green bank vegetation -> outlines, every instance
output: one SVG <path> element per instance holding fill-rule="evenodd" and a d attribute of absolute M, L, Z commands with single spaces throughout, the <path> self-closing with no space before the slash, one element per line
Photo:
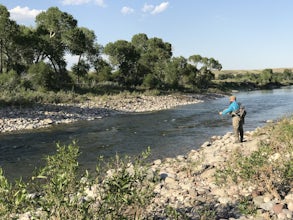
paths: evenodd
<path fill-rule="evenodd" d="M 71 93 L 78 94 L 85 94 L 89 93 L 97 95 L 114 93 L 122 91 L 143 91 L 150 90 L 171 91 L 175 90 L 186 91 L 200 91 L 208 88 L 214 76 L 212 70 L 219 70 L 223 67 L 217 60 L 195 54 L 187 57 L 173 57 L 172 44 L 156 37 L 148 37 L 145 33 L 140 33 L 133 36 L 130 41 L 120 40 L 103 45 L 98 44 L 95 32 L 87 28 L 78 26 L 78 21 L 71 15 L 66 12 L 61 11 L 56 7 L 52 7 L 38 15 L 35 21 L 36 25 L 32 27 L 17 24 L 14 20 L 10 20 L 10 13 L 4 5 L 0 5 L 0 92 L 5 94 L 0 97 L 4 101 L 7 97 L 21 94 L 22 98 L 38 99 L 31 96 L 38 96 L 41 100 L 48 91 Z M 76 60 L 69 68 L 66 56 L 76 56 Z M 30 93 L 39 93 L 34 95 Z"/>
<path fill-rule="evenodd" d="M 240 90 L 243 89 L 247 90 L 260 89 L 269 89 L 293 84 L 293 69 L 289 68 L 278 68 L 280 69 L 275 69 L 253 70 L 230 70 L 214 71 L 215 76 L 215 80 L 213 80 L 215 87 L 223 90 L 236 89 Z"/>
<path fill-rule="evenodd" d="M 116 156 L 110 162 L 106 162 L 101 158 L 97 160 L 96 172 L 93 174 L 86 171 L 82 175 L 78 164 L 79 148 L 74 143 L 67 146 L 57 145 L 57 151 L 55 155 L 47 156 L 46 165 L 38 170 L 29 181 L 18 180 L 12 183 L 7 180 L 2 170 L 0 168 L 0 219 L 17 219 L 18 214 L 27 213 L 35 219 L 140 219 L 147 218 L 150 214 L 145 211 L 151 200 L 155 195 L 153 190 L 158 180 L 156 178 L 157 174 L 151 171 L 147 159 L 150 153 L 150 148 L 136 158 L 122 157 Z M 250 155 L 244 156 L 238 152 L 234 153 L 228 165 L 222 169 L 217 170 L 215 177 L 219 186 L 234 183 L 246 186 L 255 186 L 255 191 L 260 194 L 268 192 L 278 198 L 287 194 L 293 187 L 293 115 L 271 125 L 262 128 L 259 132 L 266 134 L 269 138 L 259 143 L 259 148 Z M 244 214 L 253 214 L 256 209 L 253 205 L 252 198 L 248 196 L 240 199 L 238 207 Z M 171 210 L 167 205 L 165 212 L 168 217 L 172 216 L 175 218 L 179 213 Z M 209 213 L 202 213 L 203 217 Z"/>
<path fill-rule="evenodd" d="M 156 37 L 150 37 L 143 33 L 138 33 L 129 40 L 119 40 L 102 45 L 98 43 L 96 33 L 88 28 L 78 26 L 78 22 L 71 14 L 61 11 L 56 7 L 52 7 L 38 15 L 35 20 L 35 27 L 20 25 L 10 18 L 10 14 L 6 7 L 0 4 L 0 103 L 7 105 L 52 102 L 51 103 L 83 100 L 84 96 L 122 93 L 122 91 L 141 92 L 155 91 L 151 94 L 159 94 L 167 92 L 216 92 L 242 88 L 257 88 L 269 85 L 292 84 L 292 73 L 290 69 L 278 73 L 268 69 L 261 72 L 221 71 L 222 66 L 218 60 L 195 54 L 188 57 L 173 57 L 172 44 Z M 68 66 L 67 57 L 76 57 L 75 61 Z"/>
<path fill-rule="evenodd" d="M 81 176 L 78 162 L 79 148 L 75 143 L 67 146 L 57 145 L 57 151 L 55 155 L 47 156 L 45 166 L 37 171 L 29 181 L 18 180 L 11 184 L 4 176 L 3 172 L 0 168 L 0 219 L 18 219 L 18 214 L 26 213 L 33 219 L 129 219 L 140 219 L 144 214 L 145 207 L 149 204 L 153 195 L 153 188 L 156 181 L 155 176 L 150 170 L 146 160 L 150 153 L 149 149 L 136 158 L 125 157 L 121 159 L 118 155 L 106 163 L 101 157 L 97 161 L 96 172 L 93 176 L 86 171 Z"/>

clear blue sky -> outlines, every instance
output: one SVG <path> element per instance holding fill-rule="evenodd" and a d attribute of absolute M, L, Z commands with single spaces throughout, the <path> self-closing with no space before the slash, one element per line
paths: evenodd
<path fill-rule="evenodd" d="M 94 31 L 97 37 L 97 42 L 104 46 L 108 43 L 118 40 L 125 40 L 130 41 L 133 35 L 144 32 L 149 38 L 156 37 L 161 38 L 166 42 L 172 43 L 173 49 L 173 55 L 187 57 L 197 54 L 218 60 L 225 70 L 240 69 L 288 68 L 293 67 L 293 0 L 148 0 L 144 1 L 134 0 L 9 0 L 0 0 L 0 4 L 6 6 L 10 12 L 12 20 L 16 20 L 18 24 L 33 25 L 36 14 L 53 6 L 57 7 L 62 11 L 69 13 L 78 21 L 78 26 L 82 26 Z"/>

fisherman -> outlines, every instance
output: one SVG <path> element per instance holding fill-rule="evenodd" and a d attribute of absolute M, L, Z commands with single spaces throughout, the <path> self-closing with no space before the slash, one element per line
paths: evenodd
<path fill-rule="evenodd" d="M 229 114 L 232 116 L 232 124 L 234 132 L 235 139 L 235 143 L 239 143 L 244 141 L 243 138 L 244 133 L 243 129 L 244 119 L 245 114 L 243 117 L 239 115 L 240 104 L 236 102 L 236 97 L 231 95 L 229 99 L 230 103 L 229 107 L 221 112 L 219 112 L 220 115 L 224 115 Z"/>

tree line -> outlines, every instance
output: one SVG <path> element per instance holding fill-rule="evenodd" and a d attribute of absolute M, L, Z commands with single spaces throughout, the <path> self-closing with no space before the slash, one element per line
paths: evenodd
<path fill-rule="evenodd" d="M 259 86 L 265 86 L 271 84 L 279 84 L 288 85 L 292 84 L 293 78 L 293 74 L 291 69 L 283 69 L 283 71 L 279 70 L 267 69 L 265 69 L 261 71 L 257 71 L 253 72 L 253 71 L 248 72 L 248 70 L 246 73 L 236 74 L 232 72 L 224 73 L 219 74 L 217 78 L 219 80 L 224 80 L 222 81 L 228 80 L 236 82 L 249 82 Z"/>
<path fill-rule="evenodd" d="M 10 19 L 10 13 L 4 5 L 0 5 L 0 83 L 3 88 L 11 87 L 15 90 L 15 85 L 34 90 L 63 90 L 72 86 L 79 87 L 86 84 L 93 86 L 107 82 L 116 84 L 126 89 L 138 88 L 138 87 L 147 89 L 196 90 L 206 89 L 214 78 L 213 70 L 221 70 L 222 66 L 216 59 L 193 55 L 187 58 L 183 57 L 174 57 L 171 44 L 158 37 L 149 38 L 144 32 L 134 35 L 130 41 L 120 40 L 103 45 L 98 44 L 95 32 L 84 27 L 79 27 L 76 19 L 66 12 L 62 12 L 56 7 L 52 7 L 38 15 L 35 20 L 35 28 L 17 24 L 14 20 Z M 77 62 L 72 65 L 71 69 L 67 71 L 66 55 L 78 57 Z"/>

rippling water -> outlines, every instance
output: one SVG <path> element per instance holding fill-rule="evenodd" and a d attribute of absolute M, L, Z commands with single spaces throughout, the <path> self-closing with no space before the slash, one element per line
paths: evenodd
<path fill-rule="evenodd" d="M 84 121 L 66 125 L 59 125 L 51 128 L 38 130 L 31 132 L 23 132 L 11 134 L 0 134 L 0 166 L 3 167 L 6 176 L 13 178 L 21 176 L 30 176 L 35 167 L 41 164 L 45 155 L 55 153 L 56 147 L 56 142 L 63 144 L 68 144 L 75 140 L 77 141 L 82 153 L 80 157 L 80 163 L 83 168 L 94 169 L 99 156 L 111 157 L 117 153 L 121 154 L 135 155 L 139 154 L 150 145 L 152 154 L 151 159 L 155 159 L 169 157 L 173 157 L 179 154 L 184 154 L 192 149 L 196 149 L 205 141 L 214 135 L 222 135 L 232 130 L 231 119 L 227 116 L 219 116 L 217 113 L 227 107 L 229 103 L 227 98 L 219 98 L 221 99 L 212 100 L 201 103 L 178 107 L 170 110 L 166 110 L 149 113 L 124 114 L 93 121 Z M 264 125 L 265 121 L 271 119 L 275 120 L 283 116 L 293 114 L 293 87 L 287 87 L 280 89 L 261 91 L 242 92 L 235 94 L 238 100 L 244 104 L 248 112 L 244 129 L 247 130 L 252 130 L 260 126 Z"/>

